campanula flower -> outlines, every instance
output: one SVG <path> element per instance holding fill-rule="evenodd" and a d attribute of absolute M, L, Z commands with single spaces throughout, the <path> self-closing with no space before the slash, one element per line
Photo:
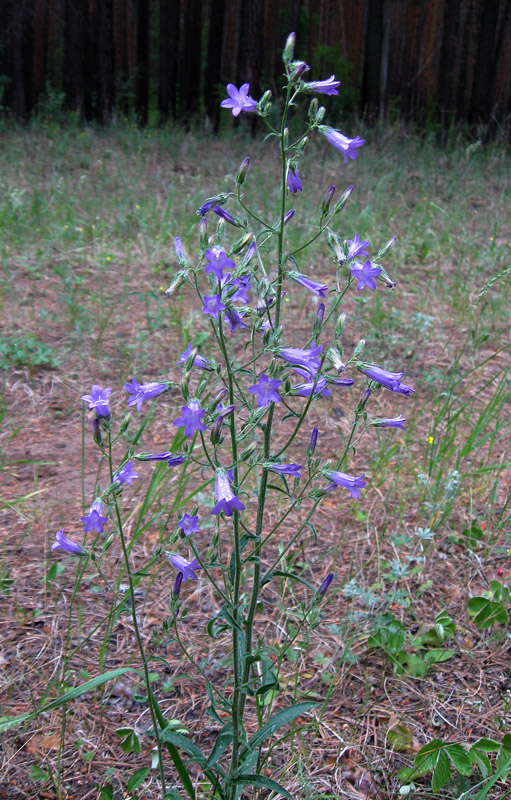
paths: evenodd
<path fill-rule="evenodd" d="M 324 472 L 325 476 L 337 486 L 341 486 L 349 490 L 352 498 L 360 499 L 360 488 L 365 488 L 366 482 L 362 479 L 365 477 L 365 473 L 358 477 L 335 471 L 330 472 Z"/>
<path fill-rule="evenodd" d="M 400 415 L 399 417 L 393 418 L 384 418 L 373 420 L 371 423 L 372 426 L 379 427 L 386 427 L 399 428 L 404 430 L 404 424 L 407 419 Z"/>
<path fill-rule="evenodd" d="M 383 271 L 378 267 L 371 267 L 371 260 L 366 260 L 363 265 L 357 262 L 354 263 L 350 270 L 351 274 L 357 281 L 357 289 L 360 291 L 366 287 L 369 289 L 374 291 L 376 288 L 376 283 L 375 278 Z"/>
<path fill-rule="evenodd" d="M 297 193 L 298 191 L 302 191 L 302 184 L 298 172 L 296 165 L 290 163 L 288 167 L 287 174 L 287 180 L 289 191 L 293 193 Z"/>
<path fill-rule="evenodd" d="M 286 361 L 294 365 L 302 366 L 314 375 L 321 366 L 321 360 L 318 356 L 322 351 L 322 345 L 319 345 L 308 350 L 290 347 L 288 348 L 281 348 L 277 354 Z"/>
<path fill-rule="evenodd" d="M 249 300 L 247 292 L 251 289 L 251 282 L 250 275 L 244 275 L 239 278 L 233 279 L 228 276 L 225 276 L 221 283 L 222 291 L 222 297 L 227 298 L 232 302 L 240 302 L 248 304 Z"/>
<path fill-rule="evenodd" d="M 222 207 L 218 206 L 211 210 L 221 218 L 233 225 L 239 228 L 239 224 L 233 216 L 226 211 Z"/>
<path fill-rule="evenodd" d="M 331 392 L 327 385 L 326 381 L 324 377 L 319 377 L 314 387 L 314 380 L 305 382 L 293 387 L 290 393 L 294 396 L 309 397 L 314 391 L 314 395 L 319 395 L 327 398 L 331 396 Z"/>
<path fill-rule="evenodd" d="M 131 395 L 128 399 L 127 404 L 130 407 L 136 405 L 138 411 L 141 411 L 143 402 L 149 399 L 156 397 L 167 390 L 167 386 L 164 384 L 156 382 L 151 382 L 139 384 L 134 377 L 131 382 L 125 383 L 123 388 Z"/>
<path fill-rule="evenodd" d="M 263 372 L 259 377 L 258 383 L 253 385 L 248 388 L 248 391 L 255 395 L 257 399 L 257 407 L 263 407 L 268 405 L 272 402 L 281 402 L 281 398 L 277 390 L 283 381 L 276 379 L 271 379 Z"/>
<path fill-rule="evenodd" d="M 205 410 L 201 408 L 198 400 L 191 399 L 186 406 L 181 407 L 182 415 L 172 423 L 177 427 L 185 427 L 185 437 L 190 438 L 194 435 L 195 431 L 206 431 L 207 428 L 202 421 L 202 417 L 206 414 Z"/>
<path fill-rule="evenodd" d="M 227 308 L 226 310 L 225 319 L 228 323 L 230 328 L 231 333 L 235 331 L 237 327 L 242 328 L 248 327 L 246 323 L 243 322 L 242 318 L 245 312 L 238 312 L 233 308 Z"/>
<path fill-rule="evenodd" d="M 281 464 L 267 463 L 265 462 L 263 466 L 267 469 L 278 474 L 290 475 L 294 477 L 301 478 L 302 477 L 301 473 L 302 465 L 295 463 L 285 464 Z"/>
<path fill-rule="evenodd" d="M 220 295 L 217 294 L 213 296 L 204 296 L 204 305 L 201 313 L 212 316 L 215 319 L 217 319 L 220 312 L 226 309 L 226 307 L 221 301 Z"/>
<path fill-rule="evenodd" d="M 186 583 L 188 579 L 193 580 L 197 580 L 197 577 L 194 571 L 202 569 L 195 557 L 192 561 L 188 561 L 183 557 L 177 554 L 170 554 L 169 559 L 171 563 L 182 575 L 185 583 Z"/>
<path fill-rule="evenodd" d="M 224 250 L 217 247 L 205 251 L 205 256 L 208 261 L 205 268 L 205 272 L 214 274 L 217 279 L 220 280 L 224 277 L 224 269 L 227 271 L 235 269 L 235 262 L 228 258 Z"/>
<path fill-rule="evenodd" d="M 355 234 L 354 240 L 347 240 L 348 248 L 347 260 L 352 259 L 361 256 L 367 257 L 368 255 L 366 249 L 369 245 L 369 241 L 361 241 L 359 235 Z"/>
<path fill-rule="evenodd" d="M 289 271 L 289 277 L 302 285 L 314 294 L 319 297 L 325 297 L 325 295 L 328 290 L 328 285 L 320 283 L 311 280 L 306 276 L 302 274 L 295 271 Z"/>
<path fill-rule="evenodd" d="M 50 549 L 52 553 L 55 549 L 62 549 L 69 553 L 74 554 L 80 555 L 86 552 L 76 543 L 65 536 L 64 532 L 64 528 L 55 532 L 55 542 L 51 545 Z"/>
<path fill-rule="evenodd" d="M 183 532 L 187 536 L 194 532 L 199 532 L 200 528 L 198 524 L 198 516 L 192 516 L 185 514 L 179 522 L 178 526 Z"/>
<path fill-rule="evenodd" d="M 295 213 L 295 211 L 296 210 L 292 209 L 285 214 L 283 224 L 286 225 L 293 217 Z"/>
<path fill-rule="evenodd" d="M 89 533 L 94 530 L 102 534 L 104 525 L 108 522 L 108 517 L 102 516 L 103 510 L 103 503 L 97 498 L 92 504 L 87 515 L 81 518 L 81 520 L 84 524 L 84 529 L 85 533 Z"/>
<path fill-rule="evenodd" d="M 94 409 L 99 417 L 103 417 L 106 418 L 110 416 L 109 399 L 112 389 L 107 387 L 103 390 L 97 385 L 92 385 L 90 395 L 84 395 L 80 398 L 87 403 L 89 409 Z"/>
<path fill-rule="evenodd" d="M 244 504 L 234 494 L 232 490 L 229 474 L 223 469 L 217 469 L 215 479 L 215 490 L 217 503 L 209 514 L 214 515 L 223 513 L 228 517 L 232 516 L 234 510 L 240 511 L 245 509 Z"/>
<path fill-rule="evenodd" d="M 350 139 L 340 132 L 328 126 L 320 126 L 320 130 L 330 144 L 343 153 L 345 165 L 350 157 L 354 161 L 357 157 L 357 152 L 356 148 L 361 147 L 366 141 L 357 136 L 353 139 Z"/>
<path fill-rule="evenodd" d="M 401 383 L 400 379 L 403 377 L 404 372 L 395 373 L 387 371 L 375 365 L 371 365 L 359 362 L 356 368 L 368 377 L 391 391 L 409 396 L 416 391 L 413 388 Z"/>
<path fill-rule="evenodd" d="M 194 357 L 193 366 L 203 370 L 210 370 L 215 369 L 209 360 L 198 354 Z M 176 363 L 177 365 L 186 363 L 190 356 L 192 351 L 192 346 L 190 341 L 187 348 Z"/>
<path fill-rule="evenodd" d="M 114 476 L 114 483 L 118 483 L 121 486 L 124 482 L 131 486 L 133 479 L 139 478 L 139 474 L 133 470 L 133 461 L 129 460 Z"/>
<path fill-rule="evenodd" d="M 339 94 L 337 90 L 341 82 L 336 80 L 333 74 L 330 78 L 320 81 L 311 82 L 305 83 L 304 88 L 305 90 L 316 93 L 321 93 L 332 96 L 333 95 L 337 96 Z"/>
<path fill-rule="evenodd" d="M 318 588 L 318 593 L 320 596 L 324 596 L 324 595 L 328 589 L 334 578 L 334 573 L 329 573 L 323 581 L 319 589 Z"/>
<path fill-rule="evenodd" d="M 233 116 L 238 117 L 241 112 L 252 112 L 257 110 L 257 102 L 248 95 L 249 89 L 249 83 L 244 83 L 238 91 L 235 85 L 229 83 L 226 88 L 229 97 L 221 101 L 221 107 L 231 109 Z"/>

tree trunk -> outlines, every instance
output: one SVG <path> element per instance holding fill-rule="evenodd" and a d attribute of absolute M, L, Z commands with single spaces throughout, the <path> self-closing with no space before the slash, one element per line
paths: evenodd
<path fill-rule="evenodd" d="M 142 125 L 146 125 L 148 118 L 149 96 L 149 53 L 150 13 L 150 9 L 148 0 L 137 0 L 136 43 L 135 97 L 136 110 L 139 121 Z"/>
<path fill-rule="evenodd" d="M 218 131 L 220 119 L 220 105 L 219 88 L 221 84 L 221 62 L 225 5 L 225 0 L 212 0 L 209 25 L 207 54 L 205 78 L 205 96 L 206 112 L 212 124 L 214 132 Z"/>

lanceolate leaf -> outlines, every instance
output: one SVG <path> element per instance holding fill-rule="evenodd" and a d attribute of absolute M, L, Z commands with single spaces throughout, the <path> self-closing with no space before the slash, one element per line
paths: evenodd
<path fill-rule="evenodd" d="M 255 775 L 242 775 L 232 781 L 237 785 L 251 785 L 260 786 L 271 790 L 285 797 L 289 800 L 293 800 L 292 795 L 277 782 L 261 775 L 253 774 Z"/>
<path fill-rule="evenodd" d="M 247 744 L 248 751 L 251 751 L 260 746 L 265 739 L 271 736 L 280 728 L 288 724 L 301 715 L 315 707 L 317 703 L 309 702 L 302 702 L 279 712 L 261 727 L 259 731 L 251 738 Z M 246 748 L 243 755 L 246 755 Z"/>

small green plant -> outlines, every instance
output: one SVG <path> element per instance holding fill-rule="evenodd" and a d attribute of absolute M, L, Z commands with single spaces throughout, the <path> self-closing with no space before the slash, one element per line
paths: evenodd
<path fill-rule="evenodd" d="M 54 350 L 44 343 L 40 341 L 36 335 L 31 333 L 22 333 L 7 337 L 0 342 L 0 369 L 7 370 L 18 367 L 25 366 L 31 368 L 41 367 L 53 369 L 59 367 L 61 362 Z"/>
<path fill-rule="evenodd" d="M 502 584 L 497 580 L 492 580 L 489 586 L 489 590 L 483 595 L 473 597 L 469 599 L 467 607 L 470 616 L 479 629 L 483 630 L 488 628 L 497 623 L 506 624 L 509 618 L 508 609 L 511 604 L 511 591 L 509 587 Z"/>
<path fill-rule="evenodd" d="M 394 671 L 398 674 L 409 674 L 415 677 L 422 677 L 432 665 L 448 660 L 455 655 L 455 650 L 442 648 L 447 639 L 452 638 L 455 632 L 455 624 L 445 611 L 438 613 L 433 624 L 420 629 L 417 634 L 413 634 L 407 630 L 404 624 L 394 617 L 390 611 L 376 617 L 376 629 L 367 642 L 369 646 L 381 649 L 393 666 Z"/>

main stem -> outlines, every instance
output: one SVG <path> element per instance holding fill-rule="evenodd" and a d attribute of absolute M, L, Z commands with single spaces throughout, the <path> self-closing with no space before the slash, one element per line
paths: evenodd
<path fill-rule="evenodd" d="M 128 589 L 130 600 L 132 621 L 136 640 L 142 662 L 145 686 L 147 692 L 149 708 L 155 737 L 157 745 L 158 761 L 160 775 L 162 798 L 166 793 L 165 775 L 163 766 L 162 747 L 158 722 L 154 706 L 152 692 L 147 661 L 136 615 L 135 598 L 135 592 L 130 568 L 129 555 L 124 535 L 121 516 L 117 500 L 115 497 L 115 509 L 117 522 L 123 553 L 124 562 L 128 581 Z M 113 484 L 111 433 L 109 430 L 108 437 L 108 443 L 109 451 L 108 455 L 110 475 L 110 479 Z"/>

